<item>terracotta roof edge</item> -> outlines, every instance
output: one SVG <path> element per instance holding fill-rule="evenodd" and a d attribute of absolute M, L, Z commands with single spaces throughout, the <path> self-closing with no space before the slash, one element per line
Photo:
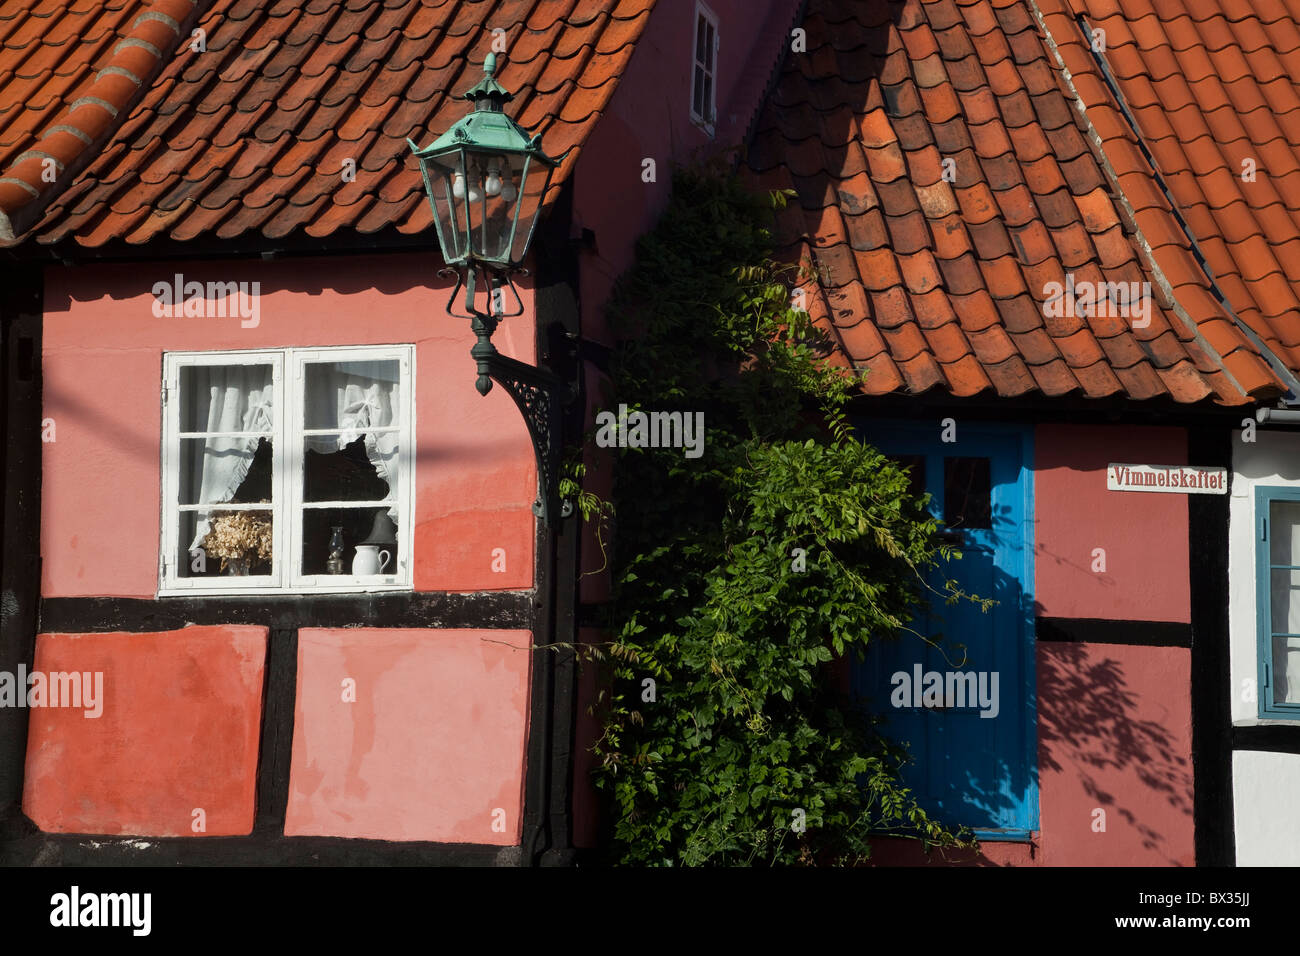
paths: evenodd
<path fill-rule="evenodd" d="M 795 0 L 787 5 L 785 13 L 775 5 L 767 20 L 772 24 L 785 23 L 782 31 L 772 30 L 773 34 L 779 37 L 776 54 L 771 58 L 766 77 L 757 95 L 752 97 L 745 117 L 740 141 L 743 155 L 747 152 L 758 120 L 778 82 L 792 48 L 791 37 L 793 30 L 803 23 L 807 15 L 808 0 Z M 766 23 L 760 33 L 765 32 Z"/>
<path fill-rule="evenodd" d="M 1127 221 L 1126 225 L 1131 225 L 1138 249 L 1153 278 L 1171 304 L 1170 310 L 1184 325 L 1199 347 L 1216 362 L 1227 380 L 1243 396 L 1249 399 L 1255 397 L 1230 371 L 1222 356 L 1203 336 L 1196 322 L 1179 301 L 1170 282 L 1157 261 L 1150 243 L 1138 222 L 1136 214 L 1107 154 L 1101 137 L 1088 114 L 1086 106 L 1036 0 L 1025 0 L 1033 15 L 1072 99 L 1071 105 L 1085 124 L 1087 139 L 1106 177 L 1115 201 L 1122 205 Z M 1287 392 L 1287 383 L 1279 376 L 1270 359 L 1278 361 L 1269 349 L 1253 335 L 1246 335 L 1240 321 L 1233 315 L 1233 327 L 1238 329 L 1252 345 L 1261 350 L 1261 357 L 1272 372 L 1281 393 Z M 1213 286 L 1213 278 L 1207 275 L 1207 281 Z"/>
<path fill-rule="evenodd" d="M 126 36 L 115 45 L 107 64 L 97 72 L 89 87 L 29 149 L 0 171 L 0 239 L 11 245 L 22 241 L 23 233 L 39 221 L 49 206 L 99 154 L 163 70 L 168 55 L 210 7 L 214 0 L 154 0 L 136 17 Z"/>

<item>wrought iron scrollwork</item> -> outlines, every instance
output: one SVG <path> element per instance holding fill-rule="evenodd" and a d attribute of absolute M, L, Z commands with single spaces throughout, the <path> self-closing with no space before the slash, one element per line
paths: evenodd
<path fill-rule="evenodd" d="M 523 313 L 522 302 L 509 276 L 490 270 L 486 276 L 492 312 L 484 313 L 475 307 L 475 269 L 471 263 L 463 273 L 457 269 L 457 281 L 448 304 L 449 314 L 471 319 L 476 341 L 470 352 L 477 365 L 476 389 L 485 396 L 495 380 L 507 391 L 520 409 L 531 438 L 537 464 L 539 489 L 532 511 L 549 525 L 557 515 L 567 518 L 573 511 L 572 502 L 559 500 L 562 409 L 576 399 L 576 389 L 546 369 L 538 368 L 500 354 L 490 340 L 502 318 Z M 463 283 L 465 290 L 465 313 L 454 311 L 454 300 Z M 514 295 L 515 310 L 505 312 L 505 290 L 507 286 Z"/>
<path fill-rule="evenodd" d="M 539 478 L 539 492 L 533 506 L 533 512 L 549 524 L 557 506 L 559 517 L 568 517 L 572 512 L 572 502 L 559 500 L 558 491 L 561 449 L 560 444 L 560 410 L 570 391 L 559 381 L 537 369 L 499 355 L 489 361 L 489 373 L 512 397 L 522 413 L 533 443 Z"/>

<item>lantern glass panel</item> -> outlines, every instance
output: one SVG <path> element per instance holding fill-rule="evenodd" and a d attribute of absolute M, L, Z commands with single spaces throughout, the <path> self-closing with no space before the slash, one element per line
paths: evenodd
<path fill-rule="evenodd" d="M 469 251 L 462 201 L 456 195 L 457 191 L 465 192 L 462 185 L 465 181 L 465 159 L 463 149 L 425 159 L 424 170 L 427 189 L 432 201 L 435 222 L 445 259 L 449 262 L 464 260 Z"/>
<path fill-rule="evenodd" d="M 518 201 L 516 175 L 508 157 L 494 152 L 466 151 L 468 167 L 465 205 L 471 250 L 475 256 L 490 262 L 505 262 L 510 250 L 510 229 Z"/>
<path fill-rule="evenodd" d="M 548 164 L 527 157 L 525 162 L 519 194 L 518 207 L 515 211 L 515 223 L 509 256 L 510 261 L 517 264 L 524 259 L 553 170 Z"/>

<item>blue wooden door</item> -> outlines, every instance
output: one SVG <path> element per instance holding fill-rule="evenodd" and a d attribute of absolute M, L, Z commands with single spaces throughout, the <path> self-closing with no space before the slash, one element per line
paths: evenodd
<path fill-rule="evenodd" d="M 1033 653 L 1031 432 L 1025 427 L 957 424 L 957 442 L 941 443 L 938 423 L 883 424 L 871 422 L 861 428 L 864 439 L 911 470 L 914 490 L 929 492 L 931 512 L 944 522 L 947 536 L 961 553 L 930 575 L 930 583 L 938 589 L 945 578 L 954 578 L 965 592 L 998 602 L 987 611 L 967 599 L 949 606 L 932 593 L 931 607 L 914 615 L 912 628 L 932 640 L 910 634 L 874 645 L 855 672 L 855 687 L 886 720 L 883 733 L 909 748 L 914 761 L 904 770 L 904 780 L 927 810 L 943 822 L 970 826 L 983 839 L 1025 839 L 1038 825 L 1036 738 Z"/>

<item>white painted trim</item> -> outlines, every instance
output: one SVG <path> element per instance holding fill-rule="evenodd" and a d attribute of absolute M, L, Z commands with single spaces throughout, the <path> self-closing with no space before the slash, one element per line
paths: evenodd
<path fill-rule="evenodd" d="M 1259 428 L 1254 432 L 1255 442 L 1242 441 L 1242 429 L 1234 429 L 1232 436 L 1232 458 L 1233 472 L 1229 502 L 1229 663 L 1231 687 L 1230 713 L 1233 727 L 1296 726 L 1297 720 L 1278 717 L 1259 717 L 1258 642 L 1256 545 L 1259 523 L 1255 499 L 1257 486 L 1300 489 L 1300 432 Z M 1247 700 L 1243 692 L 1247 680 L 1254 685 L 1255 700 Z"/>
<path fill-rule="evenodd" d="M 175 436 L 177 438 L 181 440 L 203 440 L 216 437 L 231 438 L 263 437 L 267 434 L 264 432 L 182 432 Z"/>
<path fill-rule="evenodd" d="M 283 350 L 251 350 L 195 353 L 177 352 L 164 353 L 163 385 L 167 398 L 164 404 L 164 426 L 161 461 L 162 487 L 160 526 L 162 530 L 158 596 L 206 594 L 260 593 L 276 590 L 283 580 L 279 573 L 278 558 L 273 556 L 272 574 L 237 578 L 194 579 L 181 577 L 174 562 L 179 560 L 179 538 L 181 506 L 179 502 L 179 412 L 181 401 L 179 386 L 180 369 L 187 366 L 244 365 L 271 365 L 274 395 L 281 392 Z M 271 433 L 274 448 L 278 444 L 283 419 L 278 410 L 273 410 L 273 427 Z M 279 488 L 273 484 L 271 509 L 274 523 L 280 523 L 276 503 L 283 500 Z M 183 510 L 201 510 L 197 507 Z"/>
<path fill-rule="evenodd" d="M 305 382 L 305 365 L 310 362 L 395 361 L 399 364 L 399 382 L 410 383 L 399 391 L 401 401 L 397 476 L 399 485 L 413 486 L 411 444 L 413 440 L 414 390 L 413 360 L 414 346 L 369 346 L 289 350 L 294 388 L 290 390 L 293 409 L 290 421 L 298 422 L 301 418 L 302 393 L 297 383 Z M 343 591 L 411 589 L 413 564 L 409 559 L 412 537 L 409 533 L 414 517 L 414 498 L 398 489 L 391 489 L 394 500 L 369 505 L 359 502 L 345 503 L 350 507 L 398 505 L 398 551 L 403 557 L 394 568 L 395 573 L 358 578 L 351 576 L 305 575 L 301 573 L 302 547 L 302 524 L 297 520 L 289 521 L 289 590 L 293 593 L 327 593 Z M 290 461 L 289 476 L 300 476 L 303 466 L 303 432 L 295 432 L 288 453 Z M 292 480 L 289 487 L 290 513 L 296 518 L 310 503 L 302 501 L 302 481 Z M 338 434 L 338 429 L 312 429 L 316 434 Z"/>
<path fill-rule="evenodd" d="M 399 504 L 398 500 L 394 498 L 380 500 L 364 500 L 346 501 L 342 500 L 330 501 L 301 501 L 299 507 L 303 509 L 348 508 L 368 508 L 391 507 L 395 504 Z"/>
<path fill-rule="evenodd" d="M 1232 785 L 1236 865 L 1241 866 L 1300 866 L 1300 815 L 1295 810 L 1295 794 L 1300 787 L 1300 755 L 1245 750 L 1239 749 L 1232 752 Z"/>
<path fill-rule="evenodd" d="M 701 128 L 711 137 L 715 134 L 715 128 L 718 112 L 717 106 L 718 94 L 718 65 L 720 45 L 719 17 L 704 3 L 697 0 L 694 15 L 691 22 L 691 46 L 690 69 L 688 88 L 688 103 L 689 115 L 693 123 Z M 712 81 L 710 85 L 710 101 L 703 105 L 709 115 L 705 116 L 696 112 L 694 104 L 695 76 L 697 65 L 701 65 L 697 58 L 699 21 L 703 17 L 713 29 L 713 49 L 709 52 L 710 60 L 706 73 Z"/>
<path fill-rule="evenodd" d="M 171 392 L 163 404 L 163 439 L 160 459 L 161 481 L 161 546 L 158 596 L 285 593 L 300 594 L 412 590 L 413 584 L 413 525 L 415 513 L 414 436 L 415 345 L 379 345 L 246 351 L 170 352 L 163 354 L 163 393 Z M 179 551 L 180 514 L 187 511 L 248 509 L 248 505 L 180 505 L 179 500 L 179 445 L 182 437 L 207 438 L 219 433 L 184 433 L 179 432 L 179 372 L 184 365 L 271 364 L 275 404 L 271 437 L 273 444 L 272 503 L 269 509 L 273 514 L 275 540 L 271 574 L 239 578 L 181 578 L 173 562 Z M 375 432 L 398 433 L 397 485 L 389 500 L 360 502 L 306 502 L 302 500 L 303 438 L 316 434 L 336 434 L 338 429 L 295 429 L 303 401 L 300 384 L 305 381 L 304 366 L 308 361 L 398 361 L 401 424 L 376 428 Z M 302 511 L 327 507 L 382 507 L 397 505 L 399 560 L 392 573 L 370 576 L 300 575 L 302 528 L 297 517 Z M 220 433 L 224 436 L 262 437 L 265 433 Z"/>

